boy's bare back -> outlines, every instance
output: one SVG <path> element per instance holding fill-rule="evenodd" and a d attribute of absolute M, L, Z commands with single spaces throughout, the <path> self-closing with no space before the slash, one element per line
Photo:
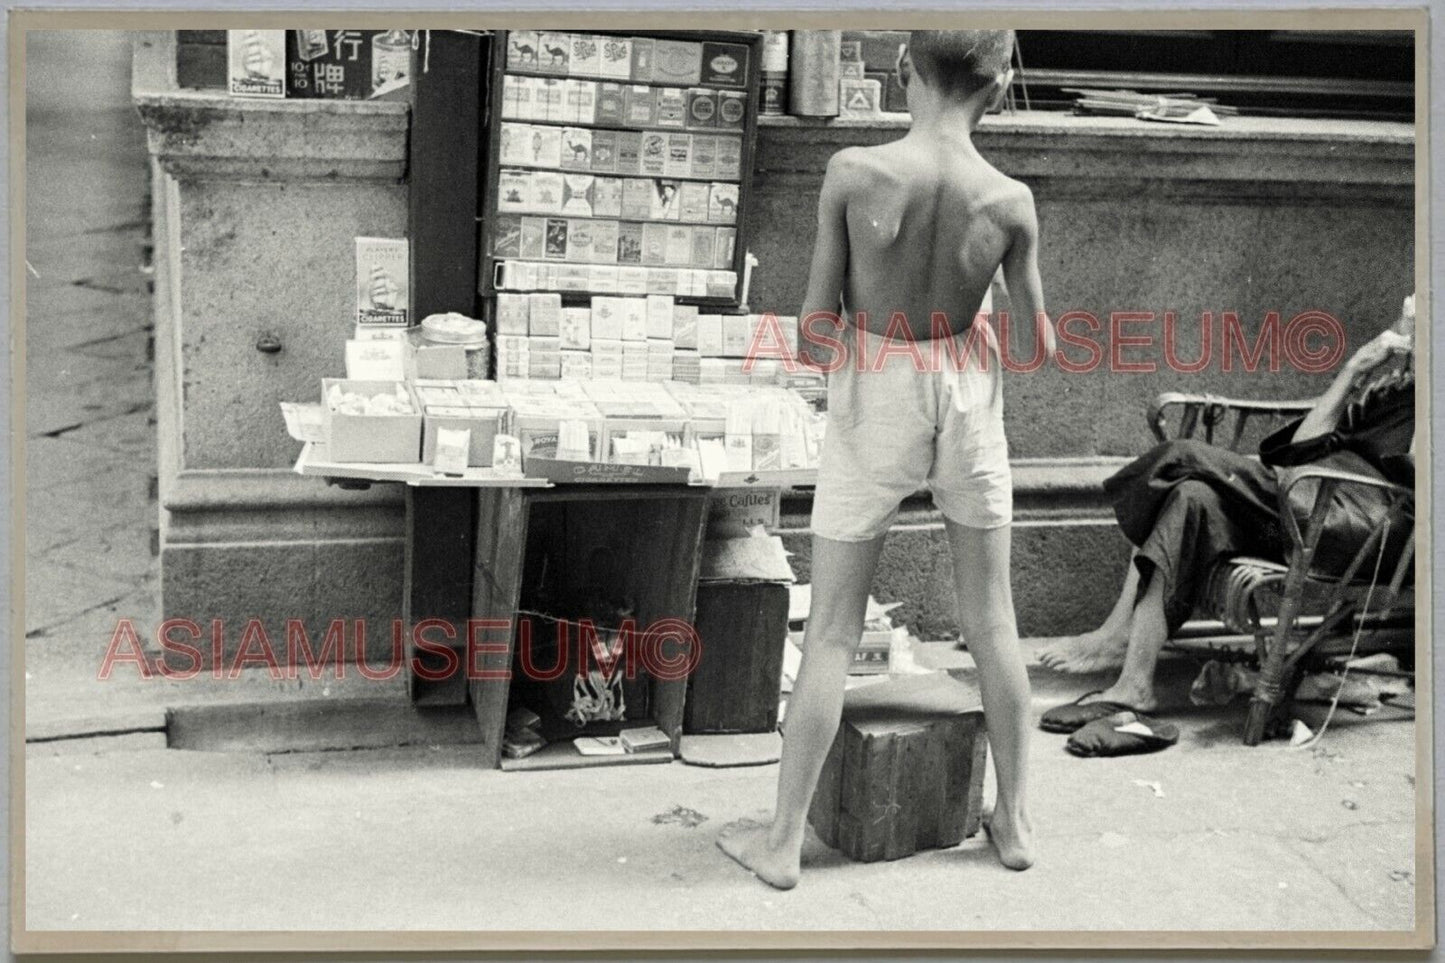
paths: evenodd
<path fill-rule="evenodd" d="M 966 329 L 979 309 L 1001 263 L 1007 268 L 1011 250 L 1023 256 L 1036 228 L 1029 188 L 997 171 L 966 142 L 914 134 L 886 145 L 842 150 L 829 164 L 828 178 L 838 190 L 846 219 L 847 263 L 843 284 L 845 309 L 852 319 L 874 333 L 887 334 L 892 316 L 901 311 L 914 338 L 922 340 L 941 334 L 931 326 L 934 312 L 944 312 L 950 335 Z"/>

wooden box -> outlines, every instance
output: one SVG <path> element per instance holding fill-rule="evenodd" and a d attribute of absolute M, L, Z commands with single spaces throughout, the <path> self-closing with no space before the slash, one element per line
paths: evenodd
<path fill-rule="evenodd" d="M 702 643 L 701 657 L 690 677 L 684 711 L 684 732 L 692 734 L 751 733 L 770 732 L 776 729 L 784 647 L 787 635 L 789 593 L 787 584 L 756 582 L 705 582 L 698 585 L 696 628 Z"/>
<path fill-rule="evenodd" d="M 979 701 L 973 690 L 942 673 L 923 676 L 904 676 L 848 691 L 839 731 L 825 763 L 808 818 L 821 839 L 857 861 L 893 860 L 923 849 L 951 847 L 979 831 L 983 782 L 987 743 Z"/>

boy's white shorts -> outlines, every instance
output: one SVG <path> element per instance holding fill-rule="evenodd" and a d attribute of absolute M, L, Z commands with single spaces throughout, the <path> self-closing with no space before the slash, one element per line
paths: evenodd
<path fill-rule="evenodd" d="M 846 362 L 828 374 L 828 416 L 813 505 L 811 528 L 815 535 L 842 541 L 867 541 L 888 531 L 903 499 L 927 487 L 940 511 L 951 521 L 977 529 L 1009 525 L 1012 515 L 1012 484 L 1003 421 L 1000 362 L 992 329 L 981 325 L 970 343 L 967 330 L 951 339 L 912 342 L 894 341 L 852 326 L 839 337 L 845 343 Z"/>

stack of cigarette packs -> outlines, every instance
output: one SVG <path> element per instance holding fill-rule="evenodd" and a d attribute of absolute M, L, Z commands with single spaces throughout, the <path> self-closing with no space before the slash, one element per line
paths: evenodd
<path fill-rule="evenodd" d="M 496 268 L 491 281 L 497 291 L 546 291 L 632 295 L 654 294 L 736 300 L 740 259 L 737 239 L 751 102 L 751 43 L 639 36 L 513 31 L 504 34 L 505 60 L 499 119 L 495 126 L 497 163 L 486 251 Z"/>

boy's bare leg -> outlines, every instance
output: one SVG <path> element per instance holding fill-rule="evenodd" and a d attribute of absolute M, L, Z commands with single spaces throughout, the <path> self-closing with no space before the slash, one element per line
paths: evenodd
<path fill-rule="evenodd" d="M 861 639 L 869 591 L 885 536 L 862 542 L 845 542 L 814 536 L 812 543 L 812 603 L 805 634 L 801 664 L 788 702 L 774 818 L 770 826 L 736 824 L 725 829 L 717 842 L 723 851 L 771 885 L 785 890 L 797 885 L 806 816 L 823 765 L 840 723 L 845 683 L 853 652 Z"/>
<path fill-rule="evenodd" d="M 1153 711 L 1159 705 L 1153 681 L 1157 662 L 1168 632 L 1164 606 L 1164 580 L 1154 571 L 1134 610 L 1126 654 L 1119 679 L 1108 689 L 1099 695 L 1096 699 L 1118 702 L 1142 711 Z"/>
<path fill-rule="evenodd" d="M 1127 649 L 1138 592 L 1139 576 L 1132 553 L 1122 588 L 1108 617 L 1100 627 L 1082 635 L 1061 638 L 1040 652 L 1040 662 L 1047 667 L 1064 672 L 1084 674 L 1122 666 Z"/>
<path fill-rule="evenodd" d="M 1034 861 L 1033 834 L 1026 801 L 1026 780 L 1030 737 L 1030 685 L 1019 645 L 1010 582 L 1011 526 L 986 529 L 970 528 L 949 520 L 945 522 L 951 545 L 961 630 L 969 652 L 977 665 L 985 719 L 997 780 L 997 798 L 987 829 L 1003 865 L 1016 870 L 1028 869 Z"/>

